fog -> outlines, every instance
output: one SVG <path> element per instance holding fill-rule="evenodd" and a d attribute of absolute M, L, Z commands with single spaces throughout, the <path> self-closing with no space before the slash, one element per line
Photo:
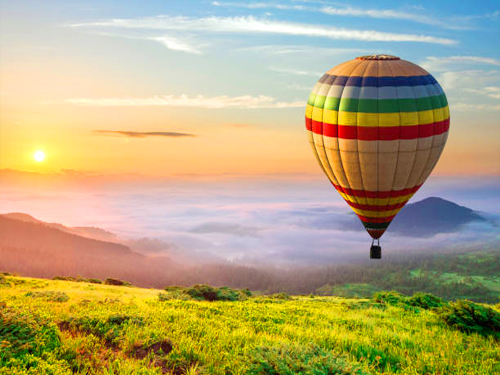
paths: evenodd
<path fill-rule="evenodd" d="M 0 180 L 1 207 L 0 213 L 25 212 L 43 221 L 61 223 L 67 226 L 95 226 L 115 233 L 121 241 L 136 251 L 153 256 L 167 255 L 176 259 L 215 262 L 220 261 L 247 264 L 289 264 L 307 265 L 346 262 L 366 259 L 371 240 L 348 206 L 322 175 L 247 176 L 186 176 L 167 178 L 149 178 L 138 176 L 92 176 L 71 172 L 54 175 L 36 176 L 36 183 L 27 183 L 34 175 L 3 171 Z M 427 238 L 408 238 L 388 230 L 382 240 L 385 255 L 414 251 L 423 252 L 441 248 L 453 248 L 467 244 L 478 245 L 498 239 L 498 226 L 494 223 L 500 213 L 500 181 L 496 178 L 469 179 L 437 176 L 430 179 L 410 202 L 415 202 L 430 196 L 437 196 L 482 212 L 493 221 L 469 224 L 452 233 L 443 233 Z"/>

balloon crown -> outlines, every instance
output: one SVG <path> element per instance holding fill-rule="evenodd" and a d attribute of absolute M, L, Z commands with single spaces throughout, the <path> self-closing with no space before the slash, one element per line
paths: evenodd
<path fill-rule="evenodd" d="M 400 58 L 396 56 L 383 54 L 371 54 L 373 55 L 368 55 L 356 57 L 357 60 L 400 60 Z"/>

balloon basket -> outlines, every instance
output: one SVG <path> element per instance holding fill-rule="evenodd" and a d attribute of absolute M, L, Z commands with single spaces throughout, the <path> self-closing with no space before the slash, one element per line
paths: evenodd
<path fill-rule="evenodd" d="M 379 241 L 377 238 L 377 244 L 375 244 L 375 240 L 372 241 L 372 244 L 370 250 L 370 259 L 381 259 L 381 247 L 379 243 Z"/>

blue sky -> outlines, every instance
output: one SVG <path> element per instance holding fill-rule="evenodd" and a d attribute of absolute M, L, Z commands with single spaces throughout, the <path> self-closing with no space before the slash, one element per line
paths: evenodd
<path fill-rule="evenodd" d="M 448 144 L 435 173 L 500 175 L 500 7 L 497 1 L 347 2 L 298 1 L 257 2 L 197 1 L 2 1 L 0 72 L 2 76 L 0 124 L 0 168 L 33 170 L 31 154 L 34 147 L 45 147 L 47 156 L 46 170 L 71 169 L 89 171 L 156 174 L 197 173 L 242 173 L 310 172 L 315 163 L 302 133 L 304 108 L 309 92 L 319 77 L 333 66 L 360 55 L 372 53 L 390 53 L 421 65 L 438 79 L 447 94 L 451 112 L 451 129 Z M 194 134 L 198 137 L 157 140 L 147 137 L 124 144 L 118 133 L 100 133 L 95 130 Z M 160 170 L 152 168 L 150 160 L 161 156 L 167 161 Z M 88 154 L 90 148 L 98 151 Z"/>

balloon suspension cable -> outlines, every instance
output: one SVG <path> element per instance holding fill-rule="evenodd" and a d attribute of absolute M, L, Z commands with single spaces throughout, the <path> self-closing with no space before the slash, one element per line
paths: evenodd
<path fill-rule="evenodd" d="M 373 239 L 372 242 L 370 250 L 370 259 L 381 259 L 381 248 L 379 239 L 377 238 L 378 239 Z M 376 244 L 375 242 L 376 240 Z"/>

